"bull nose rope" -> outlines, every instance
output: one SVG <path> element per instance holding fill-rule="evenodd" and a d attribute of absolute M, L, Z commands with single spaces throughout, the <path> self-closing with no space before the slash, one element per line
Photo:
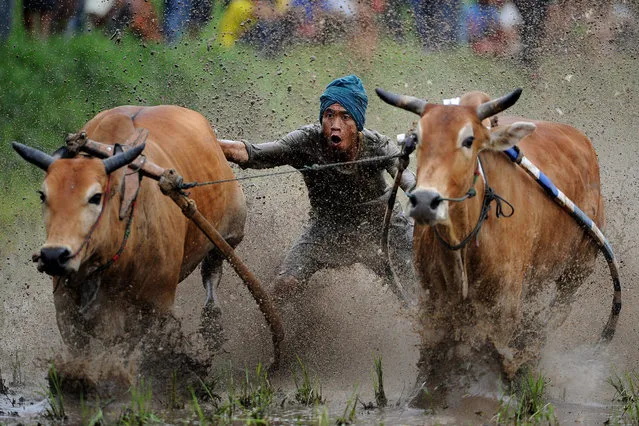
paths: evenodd
<path fill-rule="evenodd" d="M 96 220 L 91 227 L 87 235 L 78 249 L 74 253 L 69 256 L 67 260 L 73 259 L 78 256 L 83 249 L 87 246 L 90 240 L 93 233 L 97 227 L 102 217 L 105 210 L 109 195 L 110 189 L 111 179 L 111 175 L 108 176 L 106 190 L 103 199 L 102 207 L 98 216 Z M 37 262 L 40 260 L 40 256 L 36 254 L 32 258 L 33 262 Z M 55 294 L 58 288 L 60 280 L 56 280 L 56 283 L 53 290 Z M 65 284 L 68 280 L 64 280 Z"/>
<path fill-rule="evenodd" d="M 90 229 L 88 233 L 83 242 L 76 252 L 69 256 L 69 260 L 74 258 L 79 255 L 83 248 L 87 246 L 90 239 L 93 233 L 97 227 L 102 217 L 106 207 L 107 202 L 109 198 L 111 182 L 111 174 L 108 177 L 106 189 L 105 194 L 104 192 L 102 207 L 98 216 L 96 220 Z"/>
<path fill-rule="evenodd" d="M 130 235 L 131 227 L 133 219 L 139 188 L 138 189 L 131 204 L 131 208 L 122 241 L 118 250 L 109 260 L 88 274 L 87 278 L 100 273 L 104 271 L 114 264 L 121 256 L 125 248 Z M 107 190 L 105 194 L 102 209 L 96 221 L 93 225 L 83 243 L 80 247 L 69 259 L 71 259 L 78 255 L 80 252 L 88 243 L 101 218 L 106 206 L 110 188 L 111 176 L 110 174 L 107 186 Z M 54 287 L 53 293 L 57 292 L 60 280 L 56 280 L 56 284 Z M 65 284 L 68 280 L 64 280 Z"/>
<path fill-rule="evenodd" d="M 433 227 L 436 236 L 440 243 L 450 250 L 455 251 L 465 247 L 472 239 L 477 237 L 482 225 L 489 215 L 491 202 L 495 201 L 496 207 L 496 218 L 504 217 L 509 218 L 514 214 L 515 210 L 513 205 L 495 192 L 493 188 L 489 185 L 488 180 L 484 172 L 480 156 L 478 154 L 477 161 L 477 166 L 474 175 L 473 182 L 471 186 L 464 196 L 457 198 L 448 198 L 442 197 L 438 198 L 439 202 L 443 201 L 460 202 L 475 197 L 477 193 L 475 187 L 480 174 L 484 182 L 484 196 L 478 220 L 474 228 L 460 243 L 453 245 L 448 242 L 443 238 L 438 230 L 437 226 Z M 504 213 L 502 202 L 507 204 L 511 210 L 508 214 Z"/>

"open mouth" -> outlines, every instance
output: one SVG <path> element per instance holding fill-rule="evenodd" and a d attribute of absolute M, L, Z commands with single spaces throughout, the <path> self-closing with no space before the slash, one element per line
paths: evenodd
<path fill-rule="evenodd" d="M 331 145 L 334 146 L 339 145 L 342 141 L 341 137 L 337 135 L 332 135 L 330 138 Z"/>

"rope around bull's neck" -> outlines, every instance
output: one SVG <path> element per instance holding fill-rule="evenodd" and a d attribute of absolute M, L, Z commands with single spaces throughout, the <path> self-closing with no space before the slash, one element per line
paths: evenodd
<path fill-rule="evenodd" d="M 250 176 L 237 177 L 235 178 L 201 182 L 196 182 L 198 181 L 183 183 L 179 189 L 189 189 L 195 187 L 238 181 L 280 175 L 291 174 L 299 172 L 303 173 L 323 170 L 332 168 L 370 163 L 371 163 L 398 158 L 403 154 L 399 153 L 390 155 L 374 157 L 338 163 L 320 164 L 315 164 L 291 170 L 261 174 Z"/>
<path fill-rule="evenodd" d="M 494 200 L 496 203 L 496 217 L 511 217 L 514 213 L 514 206 L 502 197 L 495 193 L 494 189 L 489 185 L 487 177 L 483 169 L 481 160 L 478 154 L 478 167 L 479 173 L 476 172 L 472 186 L 463 197 L 457 198 L 442 198 L 445 200 L 456 202 L 460 202 L 473 197 L 477 194 L 474 188 L 477 179 L 477 175 L 481 173 L 484 183 L 484 196 L 482 201 L 482 205 L 477 223 L 473 229 L 460 243 L 453 245 L 446 241 L 439 232 L 437 226 L 432 227 L 439 242 L 450 250 L 455 251 L 465 247 L 473 238 L 477 236 L 484 222 L 488 217 L 490 210 L 490 205 Z M 508 205 L 511 210 L 509 214 L 504 214 L 503 209 L 502 202 Z"/>

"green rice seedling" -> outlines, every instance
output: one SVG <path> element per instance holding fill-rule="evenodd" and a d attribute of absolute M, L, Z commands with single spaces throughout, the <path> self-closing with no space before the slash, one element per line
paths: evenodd
<path fill-rule="evenodd" d="M 216 416 L 225 421 L 238 420 L 238 416 L 243 416 L 247 418 L 242 421 L 257 424 L 265 421 L 268 410 L 273 401 L 274 391 L 269 379 L 267 372 L 259 362 L 256 368 L 255 380 L 251 380 L 251 376 L 248 368 L 245 367 L 244 378 L 238 390 L 232 375 L 229 375 L 229 383 L 227 393 L 228 401 L 220 406 L 216 412 Z"/>
<path fill-rule="evenodd" d="M 159 423 L 163 421 L 153 412 L 151 405 L 152 399 L 152 392 L 151 385 L 145 383 L 144 379 L 141 379 L 139 385 L 130 387 L 131 403 L 130 407 L 125 410 L 118 421 L 118 425 L 140 425 L 152 423 Z"/>
<path fill-rule="evenodd" d="M 44 394 L 48 400 L 49 406 L 46 411 L 45 416 L 50 419 L 59 421 L 67 418 L 65 411 L 64 402 L 61 385 L 61 380 L 53 363 L 52 363 L 48 371 L 47 380 L 49 384 L 48 389 Z"/>
<path fill-rule="evenodd" d="M 198 419 L 200 425 L 217 424 L 220 419 L 216 419 L 214 415 L 207 415 L 198 397 L 198 394 L 205 396 L 208 401 L 205 402 L 212 404 L 214 409 L 218 410 L 218 405 L 221 400 L 220 396 L 216 394 L 211 390 L 212 386 L 207 386 L 202 380 L 198 378 L 200 382 L 202 389 L 199 393 L 191 387 L 189 388 L 191 395 L 191 406 L 194 414 Z"/>
<path fill-rule="evenodd" d="M 546 382 L 541 373 L 535 375 L 529 372 L 522 379 L 519 385 L 517 392 L 511 393 L 509 397 L 500 398 L 500 405 L 498 411 L 493 420 L 496 424 L 521 425 L 557 425 L 558 423 L 552 404 L 544 402 L 544 395 Z"/>
<path fill-rule="evenodd" d="M 308 370 L 300 358 L 296 355 L 297 362 L 298 362 L 301 374 L 301 377 L 298 378 L 297 371 L 293 369 L 293 377 L 296 388 L 295 400 L 299 403 L 307 406 L 323 404 L 322 391 L 321 385 L 318 377 L 314 376 L 311 380 Z"/>
<path fill-rule="evenodd" d="M 356 417 L 356 410 L 357 404 L 359 400 L 359 396 L 357 392 L 357 384 L 347 402 L 343 415 L 336 420 L 336 424 L 340 426 L 345 425 L 349 425 L 353 423 Z"/>
<path fill-rule="evenodd" d="M 329 426 L 330 422 L 329 412 L 327 407 L 323 405 L 319 406 L 319 404 L 316 409 L 317 426 Z"/>
<path fill-rule="evenodd" d="M 372 375 L 375 398 L 376 403 L 378 408 L 382 408 L 386 406 L 388 402 L 384 389 L 383 378 L 382 358 L 381 355 L 378 357 L 374 355 L 374 371 Z"/>
<path fill-rule="evenodd" d="M 212 390 L 215 386 L 215 382 L 208 385 L 202 381 L 199 377 L 198 379 L 202 388 L 203 394 L 213 406 L 217 408 L 218 405 L 222 398 Z"/>
<path fill-rule="evenodd" d="M 173 370 L 169 387 L 169 395 L 168 408 L 173 410 L 174 409 L 184 409 L 184 404 L 178 392 L 177 385 L 177 371 Z"/>
<path fill-rule="evenodd" d="M 238 399 L 242 407 L 247 410 L 250 410 L 249 417 L 253 419 L 259 419 L 264 418 L 269 407 L 273 400 L 274 390 L 269 380 L 267 371 L 263 367 L 259 362 L 256 368 L 256 383 L 251 382 L 248 368 L 245 369 L 244 381 L 242 384 L 241 392 Z"/>
<path fill-rule="evenodd" d="M 226 395 L 227 401 L 217 407 L 216 415 L 221 418 L 231 419 L 234 415 L 237 410 L 239 410 L 239 405 L 235 397 L 235 382 L 229 365 L 228 382 L 227 386 Z"/>
<path fill-rule="evenodd" d="M 192 398 L 191 404 L 194 414 L 198 419 L 198 424 L 203 425 L 207 425 L 209 422 L 205 415 L 203 410 L 199 402 L 195 392 L 192 388 L 190 389 Z"/>
<path fill-rule="evenodd" d="M 436 413 L 433 407 L 433 397 L 431 393 L 424 382 L 420 387 L 416 392 L 415 397 L 415 402 L 419 401 L 421 406 L 428 407 L 424 410 L 424 414 L 432 415 Z"/>
<path fill-rule="evenodd" d="M 82 424 L 86 426 L 98 426 L 106 423 L 105 422 L 104 415 L 99 400 L 96 401 L 97 411 L 94 411 L 94 408 L 88 405 L 84 398 L 81 394 L 80 399 L 81 414 L 82 420 Z"/>
<path fill-rule="evenodd" d="M 639 424 L 639 374 L 635 373 L 626 373 L 621 376 L 615 373 L 613 377 L 609 378 L 608 382 L 615 390 L 614 400 L 621 403 L 621 406 L 616 409 L 611 416 L 610 421 L 611 424 L 631 424 L 635 425 Z"/>

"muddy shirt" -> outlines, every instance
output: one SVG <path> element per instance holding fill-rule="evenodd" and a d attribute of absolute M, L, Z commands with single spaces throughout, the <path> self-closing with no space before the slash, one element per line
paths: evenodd
<path fill-rule="evenodd" d="M 385 171 L 394 177 L 398 170 L 398 158 L 392 158 L 386 160 L 354 165 L 348 165 L 320 170 L 304 171 L 302 175 L 307 187 L 311 208 L 311 219 L 330 219 L 342 222 L 357 221 L 369 217 L 376 221 L 383 217 L 390 188 L 384 177 Z M 302 127 L 275 141 L 259 144 L 245 143 L 249 158 L 248 162 L 242 164 L 242 168 L 268 168 L 285 165 L 300 168 L 307 166 L 335 163 L 322 132 L 321 124 L 318 123 Z M 399 147 L 387 137 L 375 131 L 365 129 L 359 133 L 360 141 L 356 160 L 400 154 Z M 402 177 L 401 187 L 406 191 L 415 184 L 414 174 L 407 170 Z"/>

